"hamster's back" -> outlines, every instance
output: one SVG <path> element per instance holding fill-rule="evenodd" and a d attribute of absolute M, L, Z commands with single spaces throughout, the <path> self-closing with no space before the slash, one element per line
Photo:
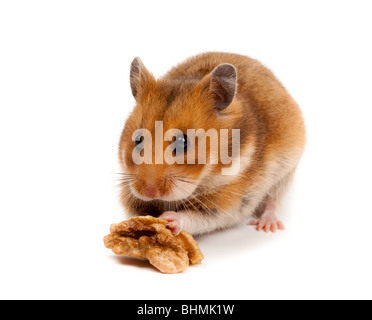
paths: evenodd
<path fill-rule="evenodd" d="M 246 117 L 247 125 L 255 126 L 266 148 L 276 149 L 280 151 L 291 149 L 303 150 L 305 142 L 305 128 L 302 114 L 297 104 L 284 87 L 269 69 L 264 66 L 258 61 L 243 55 L 218 52 L 207 52 L 195 56 L 188 59 L 170 70 L 163 78 L 172 80 L 173 79 L 183 80 L 192 79 L 200 79 L 212 72 L 214 68 L 223 63 L 230 63 L 236 68 L 238 77 L 238 88 L 236 97 L 243 105 L 243 110 L 249 108 L 249 113 L 255 117 Z"/>

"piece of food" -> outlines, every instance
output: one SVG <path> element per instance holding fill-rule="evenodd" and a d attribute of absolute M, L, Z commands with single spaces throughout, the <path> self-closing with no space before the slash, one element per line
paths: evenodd
<path fill-rule="evenodd" d="M 190 262 L 194 264 L 200 263 L 204 257 L 197 243 L 193 237 L 185 231 L 176 236 L 167 228 L 167 221 L 155 218 L 151 216 L 141 216 L 116 224 L 112 224 L 110 228 L 110 234 L 104 238 L 104 243 L 107 248 L 111 249 L 115 254 L 147 259 L 153 265 L 163 273 L 177 273 L 185 271 L 188 267 Z"/>

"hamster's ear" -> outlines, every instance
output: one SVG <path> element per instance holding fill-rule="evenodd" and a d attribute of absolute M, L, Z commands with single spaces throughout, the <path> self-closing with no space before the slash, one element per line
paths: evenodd
<path fill-rule="evenodd" d="M 212 94 L 214 102 L 215 107 L 222 110 L 228 107 L 232 102 L 235 96 L 237 87 L 237 72 L 235 68 L 232 64 L 225 63 L 218 66 L 214 69 L 210 75 L 209 85 L 209 89 Z"/>
<path fill-rule="evenodd" d="M 139 95 L 148 85 L 150 81 L 155 80 L 153 76 L 146 68 L 139 57 L 137 57 L 132 61 L 130 69 L 130 84 L 132 93 L 135 99 L 137 100 Z"/>

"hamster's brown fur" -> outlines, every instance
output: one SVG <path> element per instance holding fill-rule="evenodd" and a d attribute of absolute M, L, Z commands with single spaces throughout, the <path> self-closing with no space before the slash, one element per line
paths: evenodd
<path fill-rule="evenodd" d="M 304 123 L 299 107 L 273 73 L 256 60 L 241 55 L 211 52 L 198 55 L 189 59 L 170 70 L 166 75 L 157 80 L 148 72 L 139 59 L 134 60 L 131 67 L 131 85 L 137 104 L 127 121 L 120 140 L 119 159 L 124 169 L 121 202 L 132 215 L 141 215 L 150 214 L 168 219 L 174 232 L 185 230 L 193 234 L 208 232 L 231 226 L 255 214 L 264 217 L 255 221 L 256 228 L 274 231 L 282 226 L 275 216 L 275 209 L 279 204 L 295 171 L 305 145 L 305 132 Z M 132 159 L 133 142 L 132 135 L 136 129 L 145 128 L 155 135 L 155 121 L 164 121 L 164 131 L 173 128 L 186 129 L 240 129 L 241 153 L 241 171 L 235 176 L 225 176 L 221 174 L 222 164 L 172 164 L 148 164 L 136 165 Z M 232 72 L 226 64 L 234 66 L 237 74 L 236 90 L 232 101 L 227 108 L 218 108 L 218 99 L 229 98 L 213 91 L 214 71 L 219 65 L 220 74 Z M 156 199 L 149 199 L 140 195 L 156 193 Z M 207 144 L 208 156 L 212 151 Z M 174 192 L 178 196 L 171 199 Z M 233 75 L 227 74 L 230 80 Z"/>

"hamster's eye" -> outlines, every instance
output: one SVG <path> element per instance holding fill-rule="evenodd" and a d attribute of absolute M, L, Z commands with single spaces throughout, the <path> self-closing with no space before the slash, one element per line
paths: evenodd
<path fill-rule="evenodd" d="M 143 142 L 144 138 L 142 135 L 137 135 L 135 138 L 134 143 L 136 147 L 142 142 Z"/>
<path fill-rule="evenodd" d="M 181 154 L 187 151 L 187 150 L 189 146 L 189 140 L 187 136 L 188 135 L 183 134 L 178 136 L 175 139 L 175 150 L 176 154 Z"/>

